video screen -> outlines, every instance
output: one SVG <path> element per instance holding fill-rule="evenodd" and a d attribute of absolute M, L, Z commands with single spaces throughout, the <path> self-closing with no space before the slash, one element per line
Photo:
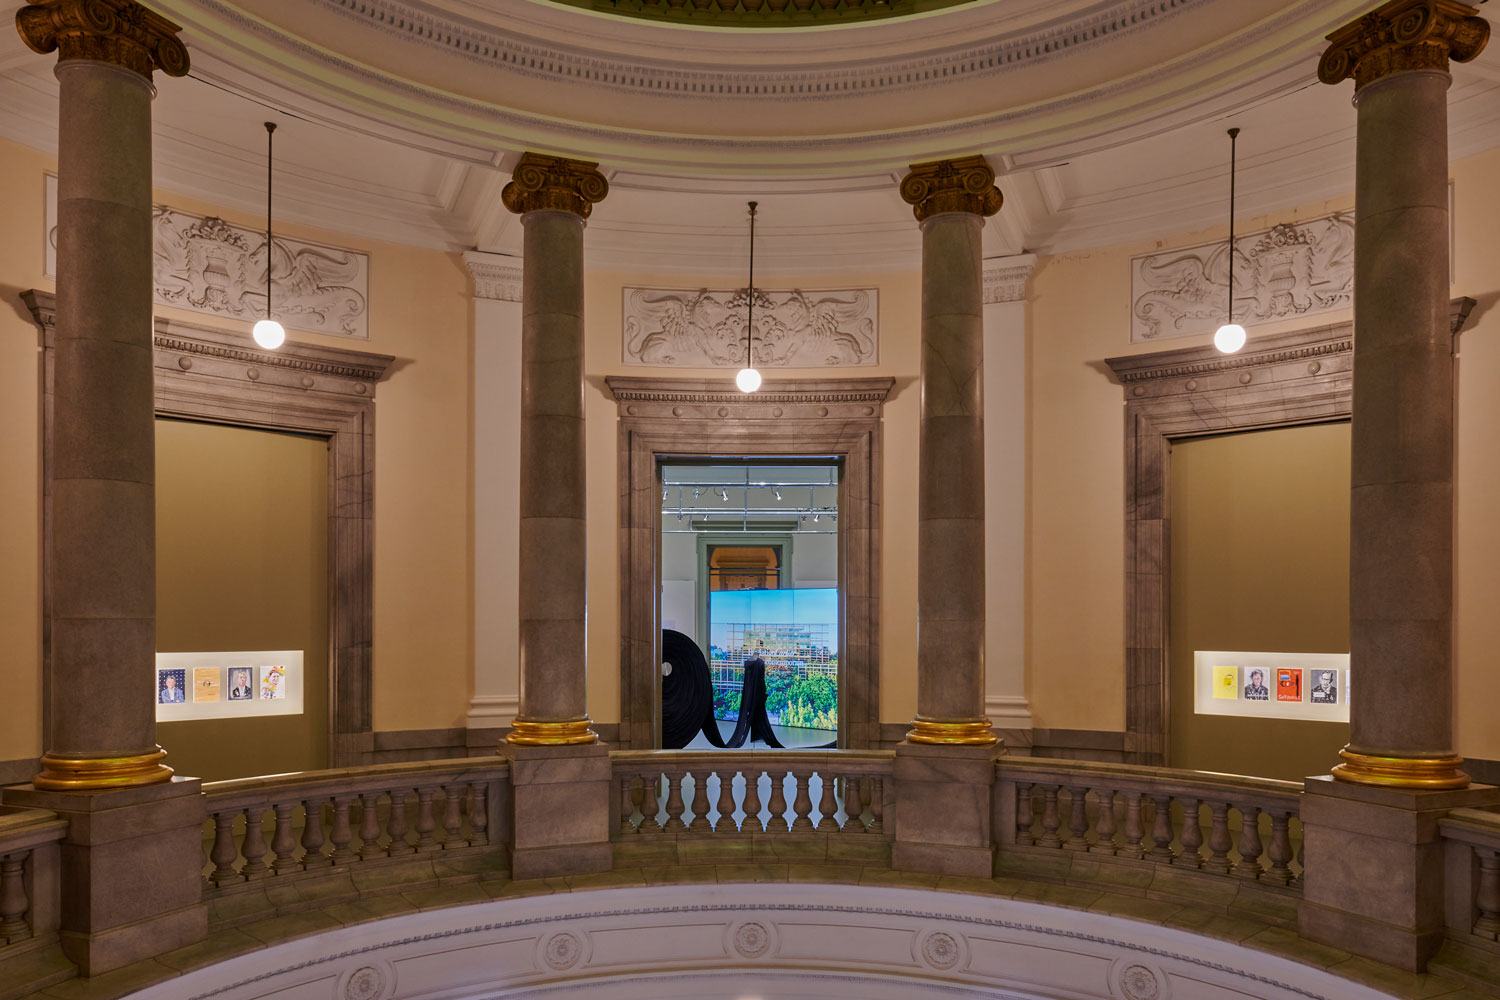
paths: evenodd
<path fill-rule="evenodd" d="M 715 717 L 722 720 L 738 719 L 744 662 L 757 655 L 766 663 L 767 713 L 774 726 L 831 731 L 837 730 L 838 593 L 836 588 L 802 589 L 718 591 L 710 594 L 709 664 L 714 693 Z"/>

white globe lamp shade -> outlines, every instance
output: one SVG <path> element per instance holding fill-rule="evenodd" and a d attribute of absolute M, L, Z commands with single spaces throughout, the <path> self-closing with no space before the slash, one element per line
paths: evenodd
<path fill-rule="evenodd" d="M 279 347 L 285 342 L 285 331 L 280 323 L 271 319 L 262 319 L 255 324 L 252 331 L 253 338 L 258 345 L 265 349 L 274 349 Z"/>
<path fill-rule="evenodd" d="M 737 386 L 743 393 L 753 393 L 760 387 L 762 380 L 760 373 L 754 367 L 746 367 L 738 372 L 736 379 Z"/>
<path fill-rule="evenodd" d="M 1245 329 L 1241 325 L 1233 323 L 1228 323 L 1218 328 L 1214 336 L 1214 345 L 1220 352 L 1228 354 L 1237 352 L 1245 345 L 1247 337 Z"/>

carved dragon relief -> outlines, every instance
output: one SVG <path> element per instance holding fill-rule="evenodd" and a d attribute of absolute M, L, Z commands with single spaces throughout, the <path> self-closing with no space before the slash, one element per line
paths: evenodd
<path fill-rule="evenodd" d="M 1233 310 L 1235 320 L 1246 326 L 1352 306 L 1353 280 L 1354 218 L 1351 213 L 1340 213 L 1302 223 L 1281 224 L 1234 241 L 1235 292 Z M 1210 333 L 1224 321 L 1224 309 L 1227 302 L 1230 249 L 1222 242 L 1140 256 L 1132 259 L 1132 342 L 1144 342 Z"/>
<path fill-rule="evenodd" d="M 153 292 L 156 303 L 206 314 L 251 321 L 264 315 L 268 254 L 263 233 L 232 225 L 217 217 L 200 217 L 159 205 L 153 207 Z M 368 340 L 368 256 L 354 251 L 276 237 L 269 258 L 276 316 L 288 327 L 310 332 Z M 52 176 L 47 177 L 47 275 L 56 276 L 56 182 Z"/>
<path fill-rule="evenodd" d="M 755 290 L 755 326 L 750 353 L 756 367 L 852 367 L 876 365 L 878 358 L 877 289 L 769 291 Z M 749 290 L 679 290 L 625 287 L 623 360 L 628 364 L 697 368 L 738 367 L 745 363 Z"/>

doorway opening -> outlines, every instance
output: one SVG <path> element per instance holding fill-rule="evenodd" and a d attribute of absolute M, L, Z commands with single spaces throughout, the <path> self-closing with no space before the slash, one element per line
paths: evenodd
<path fill-rule="evenodd" d="M 830 459 L 779 462 L 676 459 L 660 463 L 660 622 L 663 635 L 663 717 L 687 720 L 679 738 L 663 731 L 664 746 L 687 738 L 686 748 L 707 749 L 720 745 L 800 748 L 836 745 L 839 736 L 842 683 L 839 656 L 844 620 L 838 519 L 840 463 Z"/>

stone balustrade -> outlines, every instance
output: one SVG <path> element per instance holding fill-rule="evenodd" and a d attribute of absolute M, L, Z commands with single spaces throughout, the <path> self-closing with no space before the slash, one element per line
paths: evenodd
<path fill-rule="evenodd" d="M 892 753 L 877 751 L 703 751 L 620 751 L 611 755 L 619 816 L 615 839 L 659 835 L 718 837 L 752 834 L 829 834 L 889 836 L 892 829 Z"/>
<path fill-rule="evenodd" d="M 1488 947 L 1500 941 L 1500 813 L 1472 808 L 1454 809 L 1438 824 L 1444 842 L 1445 878 L 1445 922 L 1450 933 Z"/>
<path fill-rule="evenodd" d="M 0 956 L 55 938 L 58 927 L 60 902 L 59 843 L 67 833 L 67 823 L 48 810 L 0 808 Z"/>
<path fill-rule="evenodd" d="M 503 850 L 508 841 L 508 763 L 502 759 L 482 758 L 372 766 L 223 781 L 203 785 L 208 815 L 205 839 L 210 844 L 204 874 L 208 896 L 232 886 L 265 879 L 339 870 L 384 859 L 476 848 Z"/>
<path fill-rule="evenodd" d="M 999 851 L 1067 851 L 1141 861 L 1298 889 L 1301 875 L 1300 783 L 1211 773 L 1104 763 L 1017 757 L 1003 759 L 997 765 L 998 789 L 994 830 Z"/>

